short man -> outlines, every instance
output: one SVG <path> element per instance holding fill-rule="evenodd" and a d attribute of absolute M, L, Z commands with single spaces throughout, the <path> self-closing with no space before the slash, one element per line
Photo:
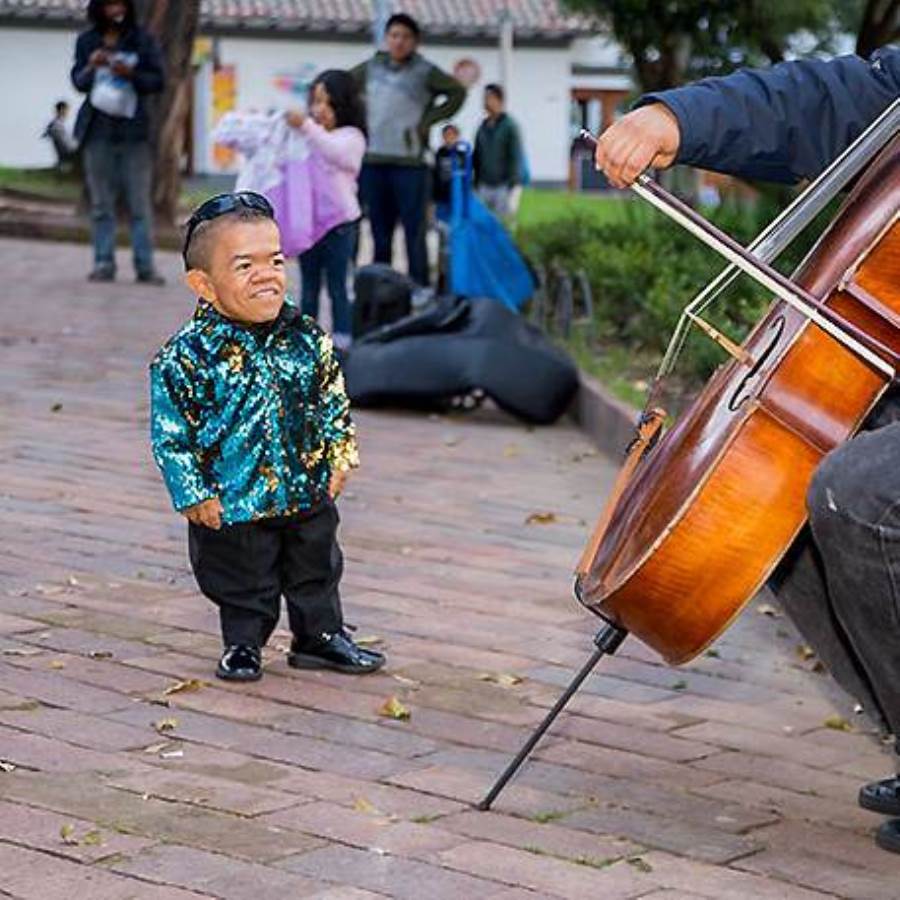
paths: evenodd
<path fill-rule="evenodd" d="M 66 123 L 70 108 L 68 102 L 62 100 L 55 103 L 55 115 L 45 129 L 42 136 L 52 142 L 57 158 L 57 165 L 59 169 L 65 169 L 73 160 L 77 154 L 78 146 L 70 132 Z"/>
<path fill-rule="evenodd" d="M 475 142 L 473 162 L 475 186 L 481 199 L 492 212 L 501 217 L 507 217 L 512 213 L 511 194 L 521 182 L 522 147 L 518 128 L 515 122 L 505 111 L 505 95 L 502 87 L 497 84 L 487 84 L 484 93 L 484 106 L 487 116 L 479 127 Z"/>
<path fill-rule="evenodd" d="M 453 116 L 465 100 L 465 87 L 418 53 L 421 32 L 416 20 L 399 12 L 389 18 L 386 28 L 386 48 L 351 71 L 366 96 L 369 146 L 361 176 L 361 196 L 372 226 L 376 262 L 391 264 L 393 234 L 399 219 L 404 231 L 411 278 L 421 285 L 428 285 L 428 264 L 425 240 L 426 211 L 428 200 L 428 172 L 424 158 L 430 126 Z"/>
<path fill-rule="evenodd" d="M 900 559 L 900 406 L 896 389 L 890 392 L 866 423 L 866 431 L 828 453 L 816 471 L 806 497 L 810 521 L 772 581 L 779 598 L 836 679 L 895 739 L 900 753 L 900 596 L 896 578 Z M 753 178 L 789 182 L 816 176 L 900 95 L 900 49 L 883 48 L 867 61 L 855 56 L 784 63 L 767 70 L 749 70 L 641 98 L 639 106 L 608 129 L 598 143 L 596 161 L 614 186 L 625 187 L 649 166 L 662 167 L 678 162 Z M 858 801 L 865 808 L 894 818 L 881 824 L 876 840 L 883 849 L 900 853 L 900 775 L 863 786 Z"/>
<path fill-rule="evenodd" d="M 130 217 L 134 265 L 137 283 L 160 285 L 165 281 L 155 270 L 153 255 L 151 192 L 152 155 L 144 97 L 163 91 L 164 79 L 162 59 L 156 41 L 136 24 L 133 0 L 91 0 L 87 8 L 87 15 L 92 27 L 78 36 L 71 78 L 76 89 L 88 95 L 79 112 L 75 128 L 75 138 L 83 148 L 85 173 L 91 202 L 94 267 L 88 279 L 107 283 L 115 279 L 116 202 L 120 187 L 124 193 Z"/>

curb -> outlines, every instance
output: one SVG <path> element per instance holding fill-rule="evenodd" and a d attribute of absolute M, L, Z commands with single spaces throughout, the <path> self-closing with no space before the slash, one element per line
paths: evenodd
<path fill-rule="evenodd" d="M 613 459 L 621 459 L 634 436 L 635 423 L 639 415 L 639 411 L 613 396 L 599 381 L 579 370 L 579 388 L 569 414 L 600 450 Z"/>

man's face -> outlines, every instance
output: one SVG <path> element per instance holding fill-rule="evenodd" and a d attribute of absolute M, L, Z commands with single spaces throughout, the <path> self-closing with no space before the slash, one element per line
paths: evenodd
<path fill-rule="evenodd" d="M 393 24 L 386 34 L 386 47 L 392 61 L 398 63 L 406 61 L 417 49 L 418 41 L 412 30 L 401 24 Z"/>
<path fill-rule="evenodd" d="M 106 21 L 116 25 L 120 25 L 124 22 L 127 15 L 127 4 L 118 0 L 113 0 L 104 4 L 103 10 Z"/>
<path fill-rule="evenodd" d="M 287 283 L 285 263 L 278 226 L 271 220 L 225 221 L 208 236 L 210 243 L 205 270 L 193 269 L 188 273 L 187 280 L 192 290 L 207 300 L 224 316 L 240 323 L 255 324 L 273 321 L 278 315 L 284 302 Z"/>
<path fill-rule="evenodd" d="M 485 91 L 484 98 L 484 108 L 489 115 L 497 115 L 503 111 L 503 102 L 493 91 Z"/>

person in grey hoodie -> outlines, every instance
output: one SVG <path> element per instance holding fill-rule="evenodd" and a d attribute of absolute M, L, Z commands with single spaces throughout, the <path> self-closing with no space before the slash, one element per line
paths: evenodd
<path fill-rule="evenodd" d="M 411 277 L 421 285 L 428 285 L 428 268 L 425 241 L 426 210 L 428 199 L 428 171 L 424 157 L 430 126 L 453 116 L 465 100 L 466 90 L 459 82 L 418 53 L 422 30 L 413 18 L 402 12 L 389 17 L 385 32 L 386 48 L 351 71 L 366 99 L 369 145 L 361 176 L 361 195 L 371 223 L 375 247 L 375 261 L 390 264 L 392 260 L 392 238 L 398 219 L 404 230 Z"/>

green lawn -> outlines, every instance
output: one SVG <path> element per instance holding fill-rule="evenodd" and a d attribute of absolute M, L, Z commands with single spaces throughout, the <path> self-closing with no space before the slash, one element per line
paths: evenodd
<path fill-rule="evenodd" d="M 623 215 L 625 209 L 631 206 L 628 195 L 607 195 L 592 193 L 576 193 L 563 190 L 555 190 L 536 188 L 526 188 L 523 193 L 517 220 L 519 226 L 525 228 L 560 219 L 572 214 L 577 213 L 602 221 L 608 221 Z"/>
<path fill-rule="evenodd" d="M 24 169 L 0 167 L 0 189 L 10 189 L 29 194 L 39 199 L 77 201 L 81 192 L 81 179 L 75 174 L 61 174 L 55 169 Z"/>

